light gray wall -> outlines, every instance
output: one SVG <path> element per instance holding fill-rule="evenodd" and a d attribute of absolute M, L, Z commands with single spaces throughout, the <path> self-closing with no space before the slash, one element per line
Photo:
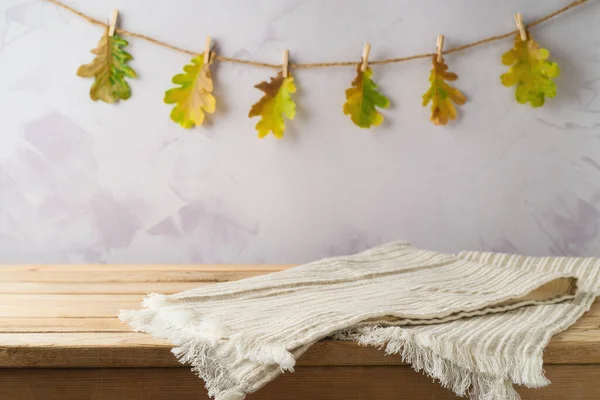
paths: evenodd
<path fill-rule="evenodd" d="M 75 76 L 76 67 L 89 61 L 102 30 L 41 0 L 1 0 L 0 5 L 0 169 L 0 262 L 58 263 L 297 263 L 354 251 L 399 238 L 436 250 L 486 249 L 544 255 L 600 255 L 600 11 L 600 2 L 594 1 L 535 29 L 533 34 L 563 69 L 557 83 L 559 96 L 540 110 L 515 103 L 512 90 L 500 85 L 501 54 L 511 47 L 510 39 L 446 57 L 451 69 L 460 75 L 457 84 L 469 98 L 457 122 L 447 127 L 433 127 L 419 101 L 428 84 L 429 59 L 375 68 L 375 78 L 393 103 L 384 126 L 367 132 L 355 127 L 341 111 L 345 91 L 354 76 L 352 68 L 297 71 L 299 113 L 282 140 L 257 138 L 247 111 L 261 94 L 252 86 L 270 76 L 271 70 L 220 63 L 214 71 L 219 110 L 210 127 L 185 131 L 169 120 L 170 107 L 162 103 L 163 92 L 190 57 L 132 38 L 129 49 L 140 77 L 132 83 L 134 95 L 129 101 L 115 106 L 92 102 L 87 96 L 91 81 Z M 358 60 L 365 40 L 371 42 L 373 59 L 433 51 L 437 33 L 444 33 L 449 47 L 514 29 L 512 13 L 521 10 L 527 23 L 567 4 L 566 0 L 531 1 L 251 0 L 112 0 L 108 1 L 68 0 L 68 4 L 104 20 L 116 6 L 121 10 L 123 27 L 201 52 L 206 34 L 215 37 L 222 55 L 279 63 L 283 49 L 289 48 L 293 62 Z"/>

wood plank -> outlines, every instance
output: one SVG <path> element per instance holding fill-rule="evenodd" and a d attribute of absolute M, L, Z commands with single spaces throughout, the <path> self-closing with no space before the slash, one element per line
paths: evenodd
<path fill-rule="evenodd" d="M 293 267 L 294 265 L 290 264 L 272 265 L 274 264 L 258 265 L 204 264 L 197 265 L 191 264 L 178 264 L 174 265 L 154 264 L 86 264 L 79 265 L 75 264 L 62 264 L 32 265 L 28 264 L 16 265 L 10 265 L 2 264 L 1 271 L 20 272 L 66 271 L 70 272 L 91 271 L 110 271 L 114 272 L 135 271 L 156 271 L 161 272 L 167 270 L 206 272 L 261 272 L 265 273 L 278 271 Z"/>
<path fill-rule="evenodd" d="M 152 292 L 168 294 L 176 293 L 209 284 L 201 282 L 114 282 L 110 283 L 104 282 L 79 283 L 75 282 L 68 283 L 56 282 L 0 282 L 0 294 L 138 294 L 142 295 Z"/>
<path fill-rule="evenodd" d="M 585 362 L 577 360 L 586 360 L 590 361 L 596 359 L 595 363 L 600 364 L 600 299 L 597 299 L 592 305 L 589 312 L 585 314 L 572 326 L 567 330 L 553 337 L 549 345 L 545 350 L 544 355 L 544 360 L 553 360 L 553 363 L 559 364 L 576 364 Z"/>
<path fill-rule="evenodd" d="M 0 334 L 0 366 L 5 367 L 14 367 L 18 368 L 29 367 L 78 367 L 82 368 L 97 367 L 181 367 L 181 365 L 170 352 L 172 345 L 165 340 L 159 339 L 140 333 L 127 332 L 125 333 L 104 333 L 100 335 L 91 333 L 31 334 Z M 298 360 L 298 365 L 303 366 L 377 365 L 398 365 L 403 364 L 399 356 L 386 356 L 375 347 L 361 347 L 352 342 L 344 342 L 325 340 L 316 344 Z"/>
<path fill-rule="evenodd" d="M 52 317 L 45 315 L 34 317 L 0 317 L 0 332 L 10 333 L 31 332 L 98 332 L 104 329 L 115 332 L 130 332 L 128 328 L 117 321 L 115 313 L 107 316 L 89 316 L 68 318 Z M 553 338 L 553 343 L 559 343 L 569 346 L 575 345 L 579 342 L 591 342 L 600 344 L 600 299 L 592 305 L 591 310 L 576 322 L 572 327 Z M 140 308 L 139 300 L 144 296 L 140 294 L 135 297 L 124 296 L 120 299 L 126 300 L 114 306 L 120 310 L 133 303 L 133 308 Z M 76 302 L 85 301 L 86 297 L 66 296 L 47 296 L 38 298 L 45 303 L 62 298 L 66 302 Z M 188 286 L 195 287 L 195 283 L 156 284 L 163 289 L 156 291 L 162 293 L 169 293 L 168 288 L 172 285 L 171 289 L 176 291 Z M 86 299 L 96 299 L 101 303 L 106 301 L 113 302 L 111 299 L 119 298 L 118 296 L 111 297 L 95 296 Z M 15 296 L 15 299 L 24 298 L 28 300 L 36 301 L 33 296 Z M 86 305 L 85 310 L 95 310 L 97 302 L 92 301 L 93 306 L 89 307 Z M 25 302 L 26 307 L 31 308 L 30 302 Z M 84 314 L 94 314 L 94 312 L 85 311 Z M 2 301 L 7 300 L 2 297 Z"/>
<path fill-rule="evenodd" d="M 0 369 L 0 398 L 14 400 L 69 400 L 94 399 L 129 400 L 135 399 L 154 400 L 197 400 L 208 399 L 202 381 L 185 368 L 158 368 L 136 369 Z M 459 399 L 454 394 L 429 378 L 405 366 L 398 367 L 298 367 L 295 373 L 284 374 L 256 393 L 248 396 L 247 400 L 272 400 L 276 399 L 297 400 L 313 399 L 326 400 L 394 400 L 401 398 L 416 400 L 450 400 Z M 536 389 L 516 388 L 524 400 L 597 400 L 600 396 L 600 368 L 596 366 L 549 366 L 546 370 L 546 375 L 554 383 L 544 388 Z"/>
<path fill-rule="evenodd" d="M 131 332 L 131 328 L 119 322 L 115 315 L 107 317 L 64 318 L 46 317 L 18 317 L 0 318 L 0 332 L 7 333 L 81 332 Z M 554 337 L 548 352 L 552 353 L 555 348 L 563 348 L 567 346 L 575 346 L 581 342 L 591 342 L 600 344 L 600 299 L 593 304 L 592 309 L 581 318 L 568 330 Z M 134 308 L 140 308 L 138 303 Z"/>
<path fill-rule="evenodd" d="M 95 315 L 97 306 L 106 303 L 117 303 L 110 306 L 110 309 L 118 310 L 129 307 L 140 308 L 141 300 L 146 293 L 133 295 L 89 295 L 85 294 L 79 295 L 32 295 L 13 294 L 6 296 L 0 295 L 0 302 L 17 307 L 21 310 L 26 309 L 22 312 L 13 311 L 14 316 L 8 317 L 0 317 L 0 332 L 25 332 L 21 330 L 11 331 L 13 325 L 17 329 L 28 326 L 32 327 L 31 332 L 68 332 L 72 329 L 60 330 L 63 325 L 71 326 L 72 322 L 63 322 L 63 318 L 69 317 L 52 317 L 46 313 L 48 308 L 53 308 L 55 303 L 63 308 L 66 304 L 73 304 L 74 309 L 77 304 L 84 304 L 83 310 L 79 309 L 74 317 L 85 317 L 79 324 L 81 332 L 90 331 L 97 332 L 100 328 L 93 323 L 98 318 L 116 318 L 117 312 L 109 315 Z M 592 306 L 590 311 L 581 318 L 571 327 L 554 338 L 553 342 L 569 342 L 588 341 L 600 343 L 600 300 L 597 300 Z M 170 293 L 169 288 L 176 291 L 188 287 L 197 287 L 197 283 L 162 283 L 157 285 L 158 293 Z M 44 312 L 31 311 L 32 303 L 44 303 Z M 28 313 L 36 315 L 28 317 L 24 315 Z M 37 326 L 41 329 L 38 331 L 33 328 Z M 86 291 L 83 285 L 80 290 Z M 125 285 L 135 285 L 130 283 Z M 113 284 L 103 284 L 109 286 Z"/>
<path fill-rule="evenodd" d="M 123 324 L 116 318 L 1 318 L 0 323 L 0 333 L 121 333 L 134 334 L 136 338 L 144 339 L 141 334 L 132 333 L 129 327 Z M 565 364 L 600 363 L 600 347 L 597 342 L 600 331 L 597 324 L 595 330 L 589 331 L 592 322 L 587 322 L 585 315 L 573 328 L 555 337 L 544 353 L 545 362 L 552 364 Z M 342 342 L 323 341 L 305 355 L 299 363 L 306 365 L 367 365 L 396 365 L 398 361 L 379 352 L 355 349 Z M 53 349 L 53 352 L 64 351 L 66 356 L 59 367 L 75 366 L 71 360 L 75 360 L 79 363 L 96 362 L 95 366 L 99 367 L 106 366 L 110 357 L 116 357 L 111 365 L 124 366 L 149 366 L 145 363 L 140 365 L 139 359 L 128 354 L 121 361 L 119 358 L 122 351 L 121 347 L 112 352 L 107 348 L 88 349 L 83 337 L 75 338 L 51 336 L 59 341 Z M 23 364 L 16 366 L 23 367 L 36 366 L 48 351 L 38 348 L 51 345 L 46 341 L 40 343 L 39 336 L 34 336 L 36 343 L 24 343 L 22 358 L 15 352 L 16 359 L 22 359 Z M 144 357 L 163 366 L 177 366 L 169 352 L 159 348 L 163 346 L 169 349 L 168 343 L 157 347 L 152 347 L 144 351 Z M 77 343 L 78 349 L 61 349 L 70 342 Z M 52 364 L 57 357 L 51 357 L 45 365 L 51 367 L 56 365 Z M 0 357 L 0 365 L 7 360 Z M 590 345 L 582 344 L 588 340 Z M 582 342 L 581 335 L 586 335 Z M 0 341 L 0 348 L 4 345 Z"/>
<path fill-rule="evenodd" d="M 166 342 L 153 339 L 148 335 L 130 332 L 129 328 L 118 321 L 115 317 L 120 309 L 128 307 L 138 308 L 142 295 L 38 295 L 33 297 L 25 295 L 1 295 L 0 300 L 0 313 L 17 310 L 18 318 L 0 318 L 0 324 L 11 333 L 0 334 L 0 348 L 10 349 L 10 353 L 0 357 L 0 365 L 24 367 L 31 366 L 104 366 L 108 365 L 123 366 L 150 366 L 135 355 L 142 351 L 144 359 L 164 365 L 176 365 L 168 351 L 170 347 Z M 579 320 L 573 327 L 554 338 L 546 350 L 544 358 L 547 364 L 600 364 L 600 301 L 596 301 L 591 311 Z M 306 354 L 303 360 L 312 365 L 380 365 L 397 364 L 398 362 L 385 357 L 379 351 L 357 350 L 346 343 L 325 341 Z M 91 318 L 60 318 L 66 316 L 98 316 Z M 41 318 L 24 318 L 19 316 L 32 314 Z M 63 352 L 64 357 L 48 355 Z M 15 302 L 20 304 L 19 308 L 14 307 Z M 53 332 L 53 334 L 44 334 L 40 332 Z M 56 318 L 47 316 L 54 313 Z M 96 332 L 104 332 L 100 336 Z"/>
<path fill-rule="evenodd" d="M 0 299 L 0 318 L 15 317 L 19 318 L 28 317 L 54 317 L 58 318 L 73 317 L 116 317 L 121 309 L 134 308 L 139 308 L 144 295 L 68 295 L 46 294 L 29 295 L 19 294 L 1 294 Z"/>
<path fill-rule="evenodd" d="M 131 332 L 131 330 L 128 326 L 123 324 L 115 317 L 98 317 L 76 318 L 55 318 L 40 317 L 36 318 L 0 318 L 0 333 L 75 333 L 73 332 L 86 333 Z"/>
<path fill-rule="evenodd" d="M 96 333 L 0 333 L 0 367 L 103 367 L 107 366 L 120 367 L 174 367 L 179 365 L 170 352 L 171 346 L 166 340 L 156 339 L 143 333 L 127 332 L 107 332 L 100 335 Z M 303 357 L 298 360 L 298 365 L 307 366 L 378 365 L 403 365 L 399 356 L 385 356 L 383 352 L 373 347 L 361 347 L 352 342 L 324 340 L 314 345 Z M 584 343 L 563 341 L 550 343 L 544 355 L 544 364 L 593 364 L 600 365 L 600 346 L 595 342 Z"/>
<path fill-rule="evenodd" d="M 0 332 L 71 332 L 73 326 L 79 327 L 78 332 L 96 332 L 107 326 L 106 322 L 98 319 L 116 318 L 119 310 L 125 308 L 140 308 L 140 302 L 144 295 L 43 295 L 39 296 L 23 295 L 0 295 L 0 302 L 12 305 L 11 316 L 1 317 L 3 311 L 0 307 Z M 590 342 L 600 345 L 600 300 L 597 300 L 592 306 L 590 311 L 577 321 L 572 327 L 553 338 L 553 343 L 559 343 L 565 346 L 577 345 L 577 343 Z M 55 305 L 62 308 L 67 307 L 72 308 L 71 314 L 73 319 L 81 317 L 79 322 L 69 321 L 69 315 L 51 317 Z M 36 308 L 38 303 L 44 303 L 38 308 Z M 111 325 L 118 325 L 117 321 Z M 183 285 L 191 285 L 187 283 Z"/>
<path fill-rule="evenodd" d="M 41 274 L 56 276 L 50 265 L 40 270 L 16 270 L 9 274 L 30 274 L 31 282 L 6 282 L 2 285 L 54 285 L 62 290 L 82 290 L 81 294 L 0 294 L 0 332 L 12 332 L 0 335 L 0 365 L 23 367 L 34 366 L 84 367 L 123 366 L 179 366 L 170 353 L 168 343 L 153 339 L 146 335 L 133 333 L 115 318 L 121 308 L 139 308 L 142 294 L 84 294 L 89 290 L 105 290 L 111 286 L 129 287 L 132 292 L 141 286 L 152 292 L 168 292 L 168 286 L 178 291 L 203 284 L 195 281 L 162 281 L 164 268 L 147 271 L 131 266 L 127 273 L 134 274 L 126 278 L 141 277 L 149 281 L 139 282 L 134 281 L 110 282 L 101 279 L 112 279 L 121 272 L 104 270 L 105 266 L 93 266 L 92 271 L 66 269 L 58 272 L 66 276 L 77 276 L 73 282 L 37 282 L 34 276 Z M 549 364 L 600 364 L 600 301 L 596 301 L 591 311 L 578 321 L 573 327 L 554 338 L 545 353 L 545 362 Z M 299 361 L 299 365 L 395 365 L 401 362 L 397 359 L 383 356 L 381 352 L 370 348 L 358 348 L 352 343 L 322 341 Z M 223 278 L 223 273 L 211 271 L 214 265 L 197 270 L 178 270 L 174 273 L 188 274 L 189 279 L 195 279 L 198 275 L 215 274 Z M 94 282 L 77 283 L 78 278 L 82 280 L 89 278 L 90 274 L 99 278 Z M 243 273 L 265 273 L 252 270 L 253 266 L 248 266 Z M 239 272 L 234 268 L 229 268 L 230 276 Z M 35 333 L 52 332 L 51 336 L 36 335 Z"/>
<path fill-rule="evenodd" d="M 126 333 L 46 334 L 7 334 L 0 334 L 0 367 L 5 368 L 44 367 L 60 368 L 67 367 L 83 368 L 104 367 L 178 367 L 182 366 L 170 351 L 172 347 L 166 340 L 157 339 L 145 334 L 130 332 Z"/>
<path fill-rule="evenodd" d="M 233 270 L 229 271 L 209 271 L 181 270 L 176 267 L 153 271 L 142 270 L 132 270 L 114 271 L 101 269 L 97 270 L 89 270 L 85 269 L 69 271 L 46 269 L 38 271 L 7 271 L 0 267 L 0 282 L 76 282 L 80 283 L 101 282 L 208 282 L 215 283 L 241 279 L 265 274 L 265 271 L 258 271 L 254 270 L 242 271 Z"/>

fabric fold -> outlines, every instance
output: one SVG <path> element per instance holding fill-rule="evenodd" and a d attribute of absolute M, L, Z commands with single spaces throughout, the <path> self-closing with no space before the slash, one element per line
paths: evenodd
<path fill-rule="evenodd" d="M 563 302 L 551 302 L 525 307 L 499 314 L 485 315 L 434 326 L 391 327 L 373 326 L 338 333 L 337 338 L 343 340 L 354 340 L 363 345 L 375 346 L 385 349 L 386 354 L 398 354 L 417 371 L 421 371 L 434 378 L 460 396 L 468 395 L 475 399 L 519 399 L 513 384 L 523 385 L 532 388 L 544 387 L 550 383 L 544 376 L 543 363 L 543 352 L 553 336 L 565 330 L 576 322 L 589 309 L 600 291 L 600 260 L 596 258 L 554 257 L 532 257 L 484 252 L 463 252 L 456 256 L 470 261 L 489 264 L 500 268 L 519 269 L 533 272 L 546 271 L 558 271 L 578 276 L 578 290 L 574 298 Z"/>
<path fill-rule="evenodd" d="M 393 242 L 350 256 L 330 258 L 275 273 L 237 281 L 206 286 L 172 295 L 152 294 L 143 301 L 144 310 L 123 310 L 119 317 L 134 329 L 167 339 L 174 344 L 173 353 L 183 362 L 189 364 L 205 382 L 210 395 L 219 400 L 241 399 L 258 389 L 284 371 L 293 371 L 296 359 L 319 340 L 332 335 L 364 344 L 385 347 L 388 353 L 399 353 L 417 369 L 425 371 L 459 394 L 470 392 L 482 399 L 486 393 L 513 395 L 511 382 L 543 385 L 546 381 L 530 379 L 537 367 L 505 362 L 487 347 L 483 348 L 481 358 L 469 349 L 473 335 L 493 324 L 496 316 L 519 314 L 523 310 L 559 303 L 579 297 L 577 275 L 573 270 L 502 266 L 495 265 L 472 253 L 457 256 L 416 249 L 406 242 Z M 505 331 L 507 335 L 492 338 L 490 344 L 501 346 L 513 342 L 512 333 Z M 455 336 L 449 335 L 451 324 L 458 324 Z"/>

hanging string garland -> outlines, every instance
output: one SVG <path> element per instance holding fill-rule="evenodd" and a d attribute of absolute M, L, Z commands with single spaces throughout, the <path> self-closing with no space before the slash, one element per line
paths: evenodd
<path fill-rule="evenodd" d="M 83 18 L 92 24 L 104 27 L 105 31 L 96 49 L 91 52 L 97 56 L 92 63 L 80 67 L 76 73 L 82 77 L 94 77 L 94 82 L 90 90 L 90 96 L 94 101 L 99 100 L 110 103 L 128 99 L 131 95 L 131 90 L 125 78 L 136 78 L 136 72 L 126 64 L 133 58 L 124 49 L 128 43 L 122 36 L 136 37 L 154 44 L 193 56 L 190 64 L 184 66 L 184 73 L 175 75 L 171 81 L 178 86 L 165 92 L 164 103 L 175 104 L 170 118 L 184 128 L 190 128 L 204 124 L 206 113 L 213 113 L 216 108 L 210 66 L 214 61 L 235 63 L 282 70 L 278 75 L 255 86 L 265 94 L 251 109 L 248 117 L 261 117 L 256 126 L 260 139 L 271 133 L 278 138 L 284 137 L 285 125 L 284 117 L 290 120 L 295 117 L 296 105 L 291 96 L 297 89 L 289 69 L 301 69 L 355 66 L 358 74 L 346 92 L 346 101 L 343 106 L 343 111 L 358 127 L 367 128 L 381 124 L 384 118 L 377 108 L 387 108 L 391 102 L 382 94 L 372 79 L 373 71 L 369 66 L 396 63 L 425 58 L 433 58 L 433 66 L 429 78 L 430 88 L 423 96 L 423 106 L 431 105 L 431 121 L 437 125 L 444 125 L 457 117 L 456 105 L 463 105 L 467 99 L 458 89 L 447 83 L 457 79 L 458 75 L 449 71 L 442 55 L 466 50 L 484 44 L 514 36 L 514 47 L 502 56 L 502 63 L 511 68 L 500 77 L 503 86 L 516 86 L 515 95 L 517 101 L 523 104 L 528 102 L 534 107 L 541 107 L 546 99 L 556 96 L 556 86 L 553 80 L 559 73 L 558 64 L 548 61 L 549 51 L 539 47 L 523 24 L 521 14 L 515 14 L 517 30 L 445 50 L 443 50 L 443 35 L 439 35 L 435 53 L 418 54 L 412 56 L 372 61 L 368 60 L 370 45 L 366 43 L 361 61 L 299 64 L 289 64 L 286 49 L 283 64 L 274 64 L 231 58 L 218 55 L 211 49 L 209 37 L 203 54 L 180 48 L 142 34 L 117 28 L 117 11 L 113 14 L 109 24 L 89 16 L 57 0 L 46 0 Z M 589 0 L 576 0 L 571 3 L 529 24 L 530 29 Z"/>

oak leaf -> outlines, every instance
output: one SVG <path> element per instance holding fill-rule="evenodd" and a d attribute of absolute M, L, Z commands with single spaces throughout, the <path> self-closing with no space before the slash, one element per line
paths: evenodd
<path fill-rule="evenodd" d="M 502 56 L 502 63 L 507 66 L 510 66 L 509 70 L 501 76 L 501 81 L 503 85 L 508 87 L 516 85 L 515 97 L 518 102 L 522 104 L 528 102 L 534 107 L 539 107 L 543 105 L 546 97 L 551 98 L 556 95 L 556 83 L 552 80 L 559 75 L 560 71 L 557 63 L 548 61 L 549 53 L 548 49 L 540 48 L 527 31 L 527 39 L 523 41 L 517 33 L 514 42 L 514 47 Z"/>
<path fill-rule="evenodd" d="M 462 92 L 445 81 L 454 81 L 458 79 L 457 74 L 448 71 L 448 67 L 442 58 L 439 62 L 436 54 L 433 57 L 433 66 L 429 78 L 431 85 L 429 89 L 423 96 L 422 106 L 427 106 L 431 101 L 431 121 L 436 125 L 446 125 L 449 120 L 455 120 L 457 116 L 457 111 L 453 104 L 462 105 L 466 102 L 466 98 Z"/>
<path fill-rule="evenodd" d="M 285 122 L 284 117 L 291 120 L 295 117 L 296 109 L 296 105 L 291 96 L 297 90 L 291 73 L 285 78 L 281 72 L 276 77 L 272 77 L 269 82 L 264 81 L 254 86 L 264 93 L 263 97 L 256 103 L 252 107 L 249 113 L 250 118 L 257 116 L 261 117 L 256 126 L 259 138 L 263 138 L 272 132 L 275 137 L 282 138 L 285 130 Z"/>
<path fill-rule="evenodd" d="M 380 93 L 377 86 L 371 78 L 372 74 L 371 68 L 367 68 L 364 72 L 361 69 L 361 64 L 357 64 L 357 75 L 352 83 L 352 87 L 346 90 L 346 101 L 343 107 L 344 114 L 349 115 L 354 123 L 361 128 L 369 128 L 372 126 L 376 126 L 382 123 L 384 118 L 378 111 L 376 107 L 383 108 L 387 108 L 390 103 L 387 97 Z"/>
<path fill-rule="evenodd" d="M 90 51 L 97 56 L 91 63 L 82 65 L 77 69 L 77 75 L 81 77 L 91 77 L 95 78 L 94 82 L 90 90 L 90 96 L 93 101 L 101 100 L 107 103 L 113 103 L 119 100 L 128 100 L 131 96 L 131 89 L 125 78 L 134 78 L 137 76 L 134 70 L 126 64 L 133 57 L 123 49 L 129 44 L 125 39 L 116 34 L 109 36 L 107 27 L 104 33 L 96 48 Z"/>
<path fill-rule="evenodd" d="M 183 69 L 184 73 L 175 75 L 172 79 L 173 83 L 180 86 L 165 91 L 164 102 L 167 104 L 176 104 L 170 115 L 170 118 L 184 128 L 189 128 L 202 125 L 205 119 L 205 113 L 213 113 L 216 109 L 216 100 L 213 94 L 213 82 L 210 70 L 210 66 L 212 62 L 212 57 L 209 57 L 209 62 L 204 64 L 204 55 L 199 55 L 191 59 L 190 64 L 185 65 Z"/>

